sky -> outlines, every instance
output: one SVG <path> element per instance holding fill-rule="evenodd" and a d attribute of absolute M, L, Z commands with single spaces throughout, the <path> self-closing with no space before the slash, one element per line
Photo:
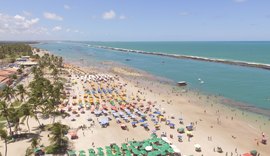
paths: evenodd
<path fill-rule="evenodd" d="M 270 0 L 45 0 L 0 0 L 0 40 L 56 40 L 101 41 L 259 41 L 270 40 Z"/>

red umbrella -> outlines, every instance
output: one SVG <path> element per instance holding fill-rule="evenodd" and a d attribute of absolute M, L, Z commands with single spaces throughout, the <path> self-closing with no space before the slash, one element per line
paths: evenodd
<path fill-rule="evenodd" d="M 253 156 L 249 153 L 246 153 L 241 156 Z"/>

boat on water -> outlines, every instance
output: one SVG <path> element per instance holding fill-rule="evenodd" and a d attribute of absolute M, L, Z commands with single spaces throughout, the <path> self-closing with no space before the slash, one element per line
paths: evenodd
<path fill-rule="evenodd" d="M 180 81 L 176 83 L 179 85 L 177 86 L 186 86 L 187 84 L 187 82 L 185 81 Z"/>

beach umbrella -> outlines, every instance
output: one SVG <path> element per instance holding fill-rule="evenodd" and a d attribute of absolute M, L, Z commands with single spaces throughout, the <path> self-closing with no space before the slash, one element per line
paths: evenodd
<path fill-rule="evenodd" d="M 89 156 L 93 156 L 91 155 L 95 156 L 95 150 L 91 148 L 89 149 L 88 150 Z"/>
<path fill-rule="evenodd" d="M 187 136 L 193 136 L 192 132 L 188 131 L 186 132 Z"/>
<path fill-rule="evenodd" d="M 176 130 L 180 133 L 184 133 L 185 129 L 184 131 L 184 128 L 179 128 Z"/>
<path fill-rule="evenodd" d="M 199 144 L 195 144 L 194 146 L 196 151 L 201 151 L 201 146 Z"/>
<path fill-rule="evenodd" d="M 73 151 L 68 151 L 67 154 L 68 152 L 68 156 L 76 156 L 76 152 L 72 150 Z"/>
<path fill-rule="evenodd" d="M 86 156 L 85 151 L 81 150 L 79 152 L 79 156 Z"/>
<path fill-rule="evenodd" d="M 253 156 L 249 153 L 246 153 L 241 156 Z"/>
<path fill-rule="evenodd" d="M 258 150 L 254 150 L 250 151 L 250 153 L 252 156 L 256 156 L 258 152 L 256 151 Z"/>
<path fill-rule="evenodd" d="M 151 146 L 146 146 L 145 149 L 146 151 L 150 151 L 154 148 Z"/>

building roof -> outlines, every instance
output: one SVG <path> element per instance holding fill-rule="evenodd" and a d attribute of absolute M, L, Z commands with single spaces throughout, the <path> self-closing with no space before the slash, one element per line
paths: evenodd
<path fill-rule="evenodd" d="M 8 77 L 8 76 L 13 74 L 17 72 L 17 69 L 11 68 L 8 68 L 0 70 L 0 76 Z"/>
<path fill-rule="evenodd" d="M 30 65 L 37 65 L 39 63 L 35 62 L 27 61 L 25 62 L 15 62 L 19 65 L 27 65 L 25 66 Z"/>

